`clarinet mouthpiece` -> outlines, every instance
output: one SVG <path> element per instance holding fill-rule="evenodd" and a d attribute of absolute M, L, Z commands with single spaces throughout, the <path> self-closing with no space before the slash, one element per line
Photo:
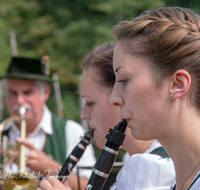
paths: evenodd
<path fill-rule="evenodd" d="M 118 130 L 123 133 L 125 132 L 127 124 L 126 120 L 123 120 L 119 122 L 114 128 L 116 130 Z"/>
<path fill-rule="evenodd" d="M 92 139 L 94 137 L 94 133 L 93 129 L 88 130 L 86 133 L 88 136 L 88 137 Z"/>

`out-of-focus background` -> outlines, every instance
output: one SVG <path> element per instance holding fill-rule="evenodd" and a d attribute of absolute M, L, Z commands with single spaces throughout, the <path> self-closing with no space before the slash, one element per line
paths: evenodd
<path fill-rule="evenodd" d="M 68 118 L 80 122 L 80 110 L 78 92 L 79 90 L 78 85 L 79 77 L 81 73 L 80 63 L 85 55 L 94 47 L 103 43 L 113 41 L 111 30 L 112 26 L 122 20 L 133 18 L 146 9 L 163 6 L 176 6 L 187 7 L 200 12 L 200 0 L 0 0 L 0 76 L 4 74 L 11 58 L 11 49 L 10 40 L 12 35 L 16 34 L 17 50 L 18 56 L 25 56 L 35 58 L 39 58 L 44 55 L 50 56 L 50 67 L 51 73 L 57 73 L 60 81 L 60 85 L 62 101 L 62 113 L 64 118 Z M 53 113 L 57 114 L 57 105 L 55 97 L 55 93 L 52 86 L 51 96 L 47 104 L 50 109 Z M 1 92 L 0 93 L 0 118 L 6 116 L 7 112 L 5 108 Z"/>

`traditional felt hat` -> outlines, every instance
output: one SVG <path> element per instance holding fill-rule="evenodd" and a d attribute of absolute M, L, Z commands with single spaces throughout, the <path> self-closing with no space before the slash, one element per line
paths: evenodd
<path fill-rule="evenodd" d="M 8 67 L 6 74 L 2 78 L 18 79 L 33 80 L 42 81 L 51 82 L 55 81 L 48 75 L 50 75 L 49 66 L 49 57 L 47 56 L 43 56 L 42 59 L 36 59 L 21 57 L 12 57 L 11 61 Z"/>

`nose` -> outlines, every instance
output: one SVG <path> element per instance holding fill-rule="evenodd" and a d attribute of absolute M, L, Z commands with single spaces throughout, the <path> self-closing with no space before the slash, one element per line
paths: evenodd
<path fill-rule="evenodd" d="M 115 89 L 114 87 L 110 96 L 110 104 L 114 106 L 117 106 L 122 107 L 124 104 L 123 98 L 117 94 Z"/>
<path fill-rule="evenodd" d="M 20 106 L 21 105 L 25 103 L 25 98 L 22 94 L 18 94 L 17 98 L 17 102 Z"/>
<path fill-rule="evenodd" d="M 86 120 L 90 120 L 90 118 L 91 118 L 89 113 L 85 105 L 84 105 L 81 111 L 80 117 L 82 118 L 80 119 Z"/>

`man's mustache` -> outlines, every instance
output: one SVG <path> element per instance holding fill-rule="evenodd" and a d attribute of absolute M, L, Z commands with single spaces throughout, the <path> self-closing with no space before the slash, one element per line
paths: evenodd
<path fill-rule="evenodd" d="M 16 111 L 17 110 L 18 110 L 22 107 L 23 107 L 27 110 L 31 110 L 32 108 L 33 107 L 29 104 L 24 104 L 20 105 L 16 104 L 14 105 L 13 105 L 12 109 Z"/>

